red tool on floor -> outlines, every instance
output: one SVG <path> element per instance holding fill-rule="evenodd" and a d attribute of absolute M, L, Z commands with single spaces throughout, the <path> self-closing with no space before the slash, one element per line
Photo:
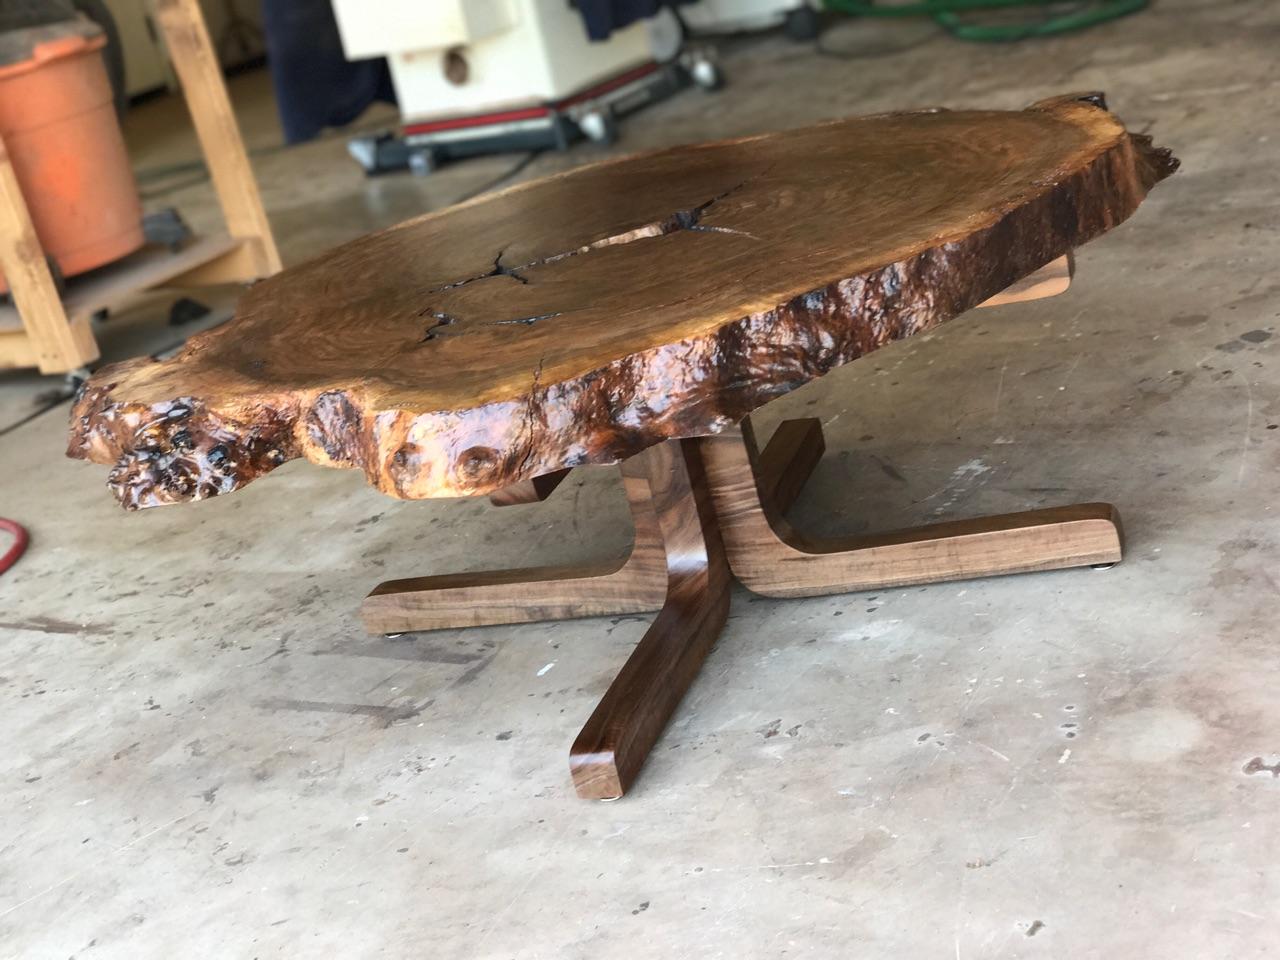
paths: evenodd
<path fill-rule="evenodd" d="M 14 521 L 0 517 L 0 530 L 8 531 L 13 537 L 13 542 L 7 551 L 0 556 L 0 576 L 13 566 L 25 551 L 29 543 L 29 536 L 24 527 Z"/>

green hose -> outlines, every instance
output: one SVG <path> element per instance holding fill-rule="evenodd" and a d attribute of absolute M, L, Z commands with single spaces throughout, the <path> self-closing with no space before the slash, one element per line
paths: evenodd
<path fill-rule="evenodd" d="M 982 42 L 1002 42 L 1074 31 L 1138 11 L 1147 6 L 1150 0 L 1099 0 L 1081 5 L 1077 9 L 1028 22 L 1012 24 L 978 24 L 966 21 L 960 14 L 976 11 L 1018 7 L 1043 7 L 1061 4 L 1061 0 L 919 0 L 913 3 L 883 6 L 875 4 L 873 0 L 823 0 L 827 9 L 858 16 L 898 17 L 929 15 L 951 33 L 961 39 Z"/>

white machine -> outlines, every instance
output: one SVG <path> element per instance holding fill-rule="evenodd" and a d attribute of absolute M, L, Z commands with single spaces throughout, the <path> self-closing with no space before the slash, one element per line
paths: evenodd
<path fill-rule="evenodd" d="M 701 0 L 680 8 L 682 17 L 689 26 L 698 31 L 719 32 L 754 31 L 782 25 L 791 37 L 798 40 L 812 40 L 818 35 L 819 23 L 816 8 L 817 0 Z"/>
<path fill-rule="evenodd" d="M 385 136 L 352 140 L 351 153 L 371 172 L 408 165 L 422 174 L 444 159 L 503 150 L 562 147 L 583 136 L 607 142 L 616 138 L 616 118 L 663 97 L 692 82 L 712 90 L 721 84 L 718 68 L 705 54 L 680 52 L 679 27 L 672 45 L 670 22 L 664 28 L 636 22 L 600 42 L 589 42 L 580 14 L 564 0 L 332 0 L 345 52 L 349 59 L 387 55 L 401 110 L 403 137 Z M 664 42 L 675 49 L 659 51 Z"/>

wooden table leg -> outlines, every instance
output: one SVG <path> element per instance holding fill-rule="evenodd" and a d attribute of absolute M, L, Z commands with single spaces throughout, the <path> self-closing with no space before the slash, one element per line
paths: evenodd
<path fill-rule="evenodd" d="M 545 501 L 570 473 L 572 468 L 567 468 L 510 485 L 489 495 L 490 502 L 497 506 L 513 506 Z"/>
<path fill-rule="evenodd" d="M 771 596 L 792 597 L 1119 561 L 1120 527 L 1114 508 L 1106 504 L 1088 504 L 946 523 L 873 536 L 820 540 L 796 532 L 782 516 L 819 460 L 824 446 L 818 420 L 796 420 L 783 423 L 763 453 L 758 453 L 749 420 L 737 431 L 713 437 L 668 441 L 624 462 L 622 471 L 636 528 L 636 543 L 628 560 L 613 570 L 542 568 L 438 576 L 383 583 L 367 597 L 361 614 L 370 632 L 395 632 L 661 610 L 604 695 L 570 749 L 570 771 L 579 796 L 612 800 L 627 791 L 724 626 L 733 574 L 751 590 Z"/>
<path fill-rule="evenodd" d="M 669 586 L 665 605 L 608 689 L 574 743 L 570 755 L 571 772 L 578 795 L 592 800 L 620 797 L 634 779 L 669 718 L 693 680 L 727 620 L 730 576 L 705 477 L 699 440 L 668 441 L 637 456 L 647 474 L 665 550 Z"/>
<path fill-rule="evenodd" d="M 660 609 L 666 599 L 668 576 L 661 532 L 653 508 L 649 480 L 628 462 L 623 468 L 623 478 L 635 528 L 635 542 L 629 557 L 620 565 L 601 567 L 544 567 L 411 578 L 379 583 L 361 605 L 361 619 L 370 633 L 395 633 L 485 625 L 522 623 L 554 619 L 650 612 Z"/>
<path fill-rule="evenodd" d="M 712 495 L 732 572 L 751 590 L 769 596 L 796 597 L 1088 565 L 1116 563 L 1121 557 L 1121 531 L 1116 508 L 1102 502 L 942 523 L 870 536 L 828 539 L 813 538 L 794 529 L 761 491 L 761 466 L 750 421 L 744 421 L 740 430 L 701 440 Z"/>
<path fill-rule="evenodd" d="M 823 455 L 825 447 L 820 420 L 816 418 L 789 419 L 779 424 L 757 460 L 758 485 L 763 499 L 771 503 L 779 514 L 785 514 L 796 499 Z"/>

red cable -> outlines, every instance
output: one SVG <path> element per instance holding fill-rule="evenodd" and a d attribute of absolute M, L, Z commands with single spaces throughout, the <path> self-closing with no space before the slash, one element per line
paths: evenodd
<path fill-rule="evenodd" d="M 5 530 L 12 534 L 14 540 L 9 548 L 0 558 L 0 575 L 13 566 L 26 550 L 29 543 L 29 537 L 27 531 L 19 524 L 11 520 L 0 518 L 0 530 Z"/>

